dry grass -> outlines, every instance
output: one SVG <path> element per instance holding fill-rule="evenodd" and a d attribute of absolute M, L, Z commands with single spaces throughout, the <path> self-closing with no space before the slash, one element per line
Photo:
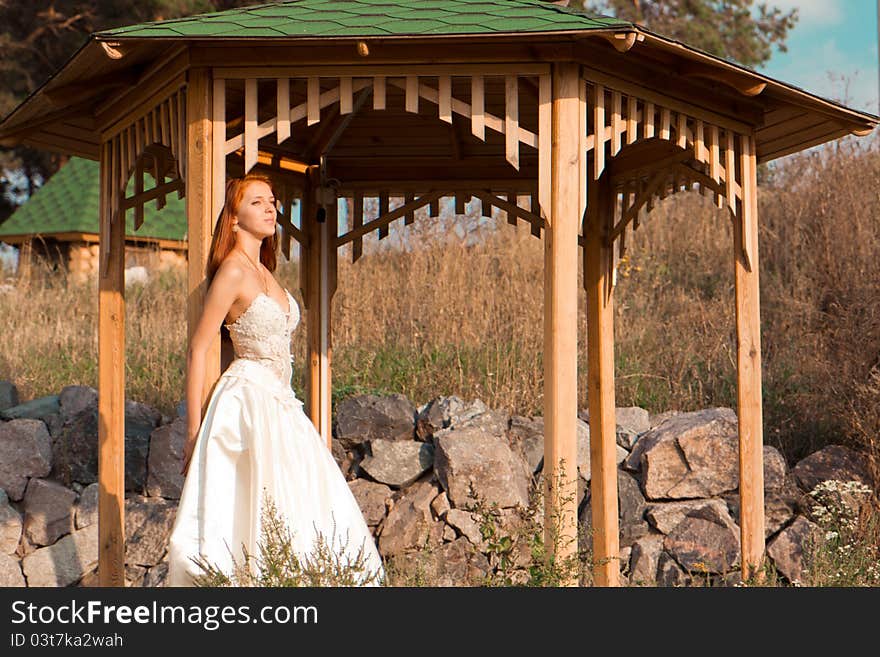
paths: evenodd
<path fill-rule="evenodd" d="M 516 231 L 503 220 L 483 222 L 445 215 L 436 223 L 422 217 L 401 231 L 412 249 L 394 249 L 395 234 L 378 244 L 374 237 L 365 241 L 365 256 L 353 266 L 348 246 L 340 254 L 337 292 L 333 304 L 333 401 L 358 391 L 401 392 L 420 404 L 440 394 L 456 394 L 525 415 L 542 413 L 543 247 L 522 224 Z M 872 386 L 871 369 L 880 367 L 880 235 L 875 222 L 880 213 L 880 152 L 848 146 L 793 158 L 767 176 L 760 194 L 765 437 L 792 461 L 828 442 L 870 441 L 880 428 L 876 412 L 878 389 Z M 694 193 L 664 200 L 630 240 L 630 256 L 623 265 L 615 293 L 617 405 L 640 405 L 654 412 L 736 404 L 732 238 L 729 217 Z M 55 393 L 72 382 L 97 386 L 97 289 L 71 286 L 59 275 L 46 272 L 0 296 L 0 326 L 5 340 L 0 359 L 0 379 L 14 380 L 24 399 Z M 127 289 L 127 395 L 171 414 L 184 393 L 185 314 L 183 277 L 168 274 L 145 285 Z M 304 397 L 305 330 L 294 334 L 295 390 Z M 277 278 L 301 299 L 295 262 L 281 265 Z M 579 351 L 579 392 L 586 406 L 586 350 L 582 340 Z M 585 335 L 584 293 L 578 301 L 581 336 Z M 467 234 L 459 240 L 455 226 Z"/>

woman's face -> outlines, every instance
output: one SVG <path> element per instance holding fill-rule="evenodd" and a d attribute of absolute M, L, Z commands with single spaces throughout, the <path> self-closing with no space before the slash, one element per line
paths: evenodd
<path fill-rule="evenodd" d="M 236 213 L 239 228 L 248 232 L 261 239 L 274 234 L 276 230 L 276 212 L 275 199 L 269 186 L 261 181 L 255 181 L 248 184 L 244 190 L 242 199 Z"/>

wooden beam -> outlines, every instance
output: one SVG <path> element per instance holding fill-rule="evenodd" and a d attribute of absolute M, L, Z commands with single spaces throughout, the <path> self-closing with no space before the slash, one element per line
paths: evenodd
<path fill-rule="evenodd" d="M 590 180 L 583 258 L 584 284 L 586 289 L 588 394 L 591 444 L 591 500 L 593 535 L 593 569 L 595 585 L 616 587 L 619 583 L 619 533 L 616 452 L 616 433 L 614 379 L 613 286 L 614 255 L 612 245 L 608 246 L 607 232 L 614 220 L 615 198 L 607 176 L 603 176 L 599 181 Z"/>
<path fill-rule="evenodd" d="M 756 156 L 754 150 L 754 136 L 744 136 L 742 149 L 743 193 L 740 221 L 734 221 L 734 240 L 733 249 L 735 277 L 737 355 L 737 400 L 739 445 L 742 571 L 744 581 L 759 573 L 764 559 L 764 499 L 762 393 L 759 278 Z"/>
<path fill-rule="evenodd" d="M 100 200 L 100 243 L 110 255 L 99 258 L 99 302 L 98 353 L 99 374 L 98 391 L 98 471 L 99 493 L 98 497 L 99 531 L 98 579 L 101 586 L 123 587 L 125 583 L 125 472 L 124 451 L 125 413 L 125 308 L 124 286 L 125 232 L 124 220 L 110 221 L 111 203 L 111 158 L 110 145 L 105 143 L 101 153 Z"/>
<path fill-rule="evenodd" d="M 544 397 L 545 443 L 544 448 L 545 550 L 548 558 L 559 564 L 569 562 L 577 555 L 577 356 L 577 240 L 579 228 L 578 205 L 579 197 L 578 160 L 586 154 L 579 151 L 579 69 L 575 63 L 555 63 L 552 68 L 551 213 L 545 234 L 544 291 Z M 561 584 L 568 586 L 578 586 L 576 574 L 571 572 Z"/>

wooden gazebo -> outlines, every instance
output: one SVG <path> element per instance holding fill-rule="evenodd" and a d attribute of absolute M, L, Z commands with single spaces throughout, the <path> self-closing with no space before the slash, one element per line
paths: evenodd
<path fill-rule="evenodd" d="M 440 198 L 454 197 L 459 209 L 469 197 L 479 199 L 487 216 L 493 207 L 505 211 L 511 225 L 524 221 L 545 245 L 545 534 L 563 536 L 560 559 L 576 551 L 576 474 L 578 257 L 582 257 L 587 304 L 588 400 L 590 413 L 595 577 L 600 586 L 618 584 L 618 524 L 615 436 L 612 275 L 615 249 L 622 253 L 643 209 L 672 193 L 699 188 L 729 211 L 734 230 L 732 257 L 735 273 L 742 558 L 743 577 L 753 574 L 764 556 L 761 376 L 756 165 L 848 134 L 865 135 L 877 126 L 877 117 L 854 111 L 628 23 L 533 0 L 486 1 L 464 0 L 299 0 L 121 28 L 94 34 L 69 62 L 0 124 L 2 145 L 22 143 L 101 161 L 99 324 L 99 578 L 102 585 L 124 584 L 124 302 L 122 215 L 131 207 L 140 227 L 144 204 L 172 193 L 186 194 L 189 251 L 187 316 L 191 334 L 206 292 L 206 259 L 227 176 L 263 168 L 277 181 L 283 205 L 302 200 L 302 226 L 292 225 L 285 211 L 282 249 L 289 259 L 291 237 L 300 244 L 309 359 L 307 412 L 322 436 L 330 443 L 331 300 L 335 291 L 338 248 L 351 242 L 354 262 L 361 256 L 363 238 L 376 230 L 381 240 L 396 219 L 410 225 L 423 205 L 436 217 Z M 350 199 L 352 225 L 340 235 L 336 201 Z M 220 377 L 219 334 L 206 372 L 209 383 Z M 379 217 L 364 217 L 364 198 L 378 198 Z M 151 190 L 143 187 L 145 169 L 157 182 Z M 123 193 L 133 176 L 135 193 Z"/>

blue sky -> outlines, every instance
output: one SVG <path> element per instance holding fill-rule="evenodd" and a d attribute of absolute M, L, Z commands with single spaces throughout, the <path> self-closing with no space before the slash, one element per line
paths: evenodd
<path fill-rule="evenodd" d="M 784 9 L 799 8 L 800 20 L 788 37 L 788 53 L 775 52 L 770 62 L 759 70 L 770 76 L 793 84 L 818 95 L 844 102 L 854 108 L 878 114 L 878 67 L 877 0 L 767 0 L 767 4 Z M 835 79 L 829 78 L 829 71 Z"/>

